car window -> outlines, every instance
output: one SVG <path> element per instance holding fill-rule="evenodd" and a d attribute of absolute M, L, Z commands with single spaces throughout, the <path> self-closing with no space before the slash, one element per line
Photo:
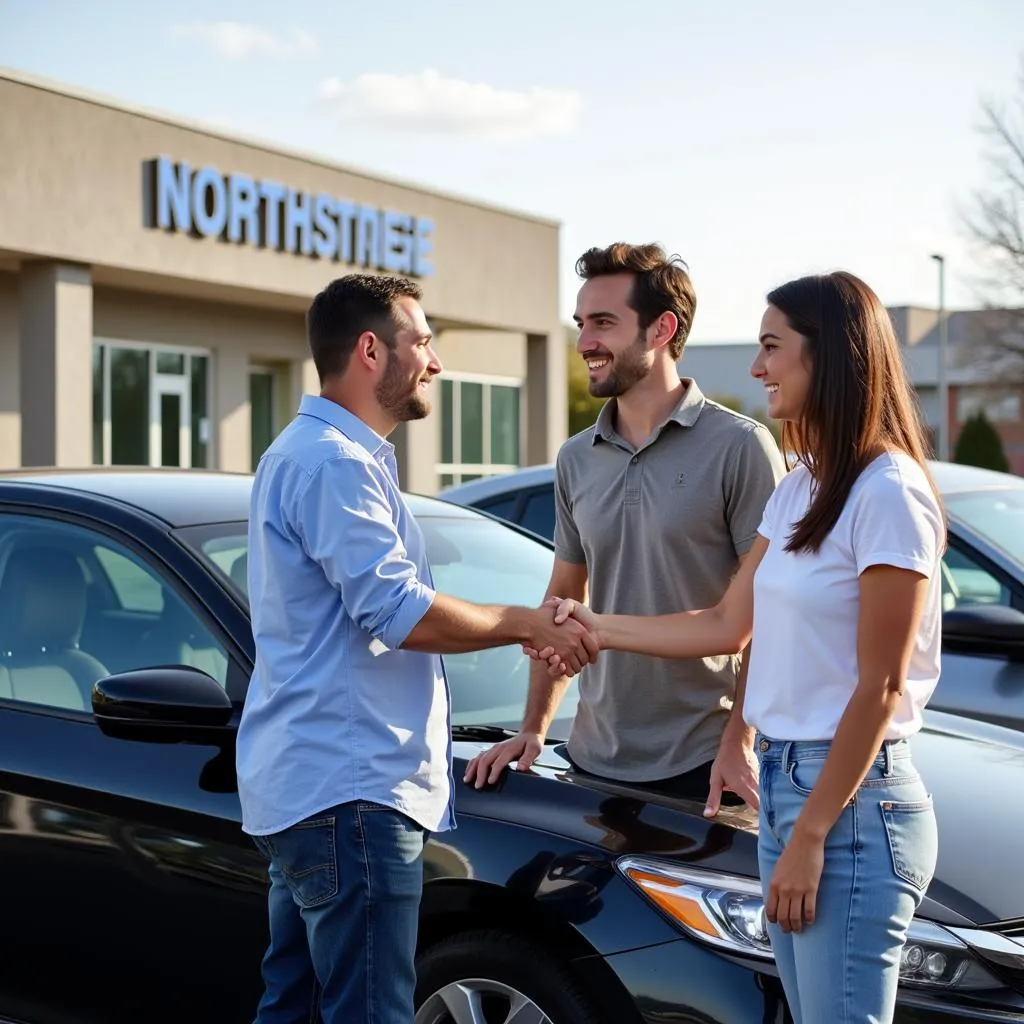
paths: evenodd
<path fill-rule="evenodd" d="M 423 531 L 436 590 L 477 603 L 516 604 L 534 608 L 541 600 L 550 578 L 553 554 L 548 547 L 497 522 L 483 518 L 421 516 L 417 519 Z M 529 662 L 519 647 L 509 646 L 477 652 L 445 656 L 444 662 L 452 696 L 452 720 L 455 725 L 490 724 L 519 728 L 529 687 Z M 247 578 L 238 566 L 245 560 L 246 526 L 242 523 L 191 527 L 177 534 L 233 585 L 240 596 L 247 597 Z M 574 683 L 569 687 L 559 709 L 559 719 L 573 717 L 579 695 Z M 222 553 L 231 551 L 233 560 L 230 566 Z"/>
<path fill-rule="evenodd" d="M 550 540 L 554 538 L 555 521 L 554 490 L 551 486 L 531 492 L 527 498 L 523 514 L 520 518 L 520 524 L 530 531 Z"/>
<path fill-rule="evenodd" d="M 949 512 L 959 517 L 970 527 L 1024 564 L 1024 486 L 951 494 L 944 497 L 944 502 Z"/>
<path fill-rule="evenodd" d="M 157 568 L 116 540 L 91 529 L 41 517 L 2 514 L 0 518 L 0 699 L 77 711 L 90 711 L 92 685 L 113 673 L 172 664 L 200 668 L 225 687 L 228 673 L 228 652 Z"/>
<path fill-rule="evenodd" d="M 508 521 L 515 521 L 514 517 L 519 497 L 516 493 L 499 498 L 485 499 L 476 503 L 476 507 L 490 514 Z"/>
<path fill-rule="evenodd" d="M 943 611 L 949 611 L 955 608 L 973 605 L 998 605 L 1009 606 L 1011 602 L 1011 591 L 969 555 L 957 548 L 950 546 L 943 558 L 942 569 L 942 589 Z"/>

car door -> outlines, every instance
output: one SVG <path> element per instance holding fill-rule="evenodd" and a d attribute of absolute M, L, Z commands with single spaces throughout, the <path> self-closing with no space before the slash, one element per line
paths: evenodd
<path fill-rule="evenodd" d="M 1024 730 L 1024 663 L 995 650 L 969 654 L 950 649 L 948 645 L 943 650 L 940 680 L 929 706 L 934 708 Z M 943 560 L 943 612 L 970 605 L 1000 605 L 1024 611 L 1024 587 L 962 538 L 951 533 L 949 546 Z"/>
<path fill-rule="evenodd" d="M 54 513 L 16 511 L 0 506 L 0 1016 L 42 1024 L 54 1022 L 215 1020 L 223 1023 L 251 1021 L 259 993 L 259 964 L 265 945 L 265 866 L 240 828 L 232 749 L 116 740 L 103 735 L 91 717 L 91 684 L 105 674 L 165 664 L 186 664 L 202 668 L 230 691 L 244 685 L 244 661 L 198 599 L 152 549 L 96 523 Z"/>

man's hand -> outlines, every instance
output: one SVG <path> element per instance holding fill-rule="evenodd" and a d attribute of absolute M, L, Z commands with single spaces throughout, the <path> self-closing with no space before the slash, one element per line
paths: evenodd
<path fill-rule="evenodd" d="M 544 737 L 537 733 L 522 731 L 515 736 L 501 742 L 475 757 L 468 763 L 463 781 L 480 789 L 486 784 L 495 784 L 502 772 L 513 760 L 518 762 L 516 770 L 525 772 L 529 769 L 543 750 Z"/>
<path fill-rule="evenodd" d="M 572 617 L 560 622 L 555 622 L 550 605 L 548 601 L 536 611 L 529 641 L 523 645 L 526 652 L 547 661 L 552 668 L 552 673 L 567 674 L 577 674 L 583 666 L 596 660 L 600 649 L 596 637 L 581 623 Z"/>
<path fill-rule="evenodd" d="M 749 730 L 737 730 L 723 735 L 711 772 L 711 785 L 704 813 L 704 817 L 713 817 L 719 812 L 723 790 L 734 792 L 754 810 L 759 810 L 758 780 L 759 770 L 758 762 L 748 741 Z"/>
<path fill-rule="evenodd" d="M 595 661 L 600 647 L 596 632 L 598 617 L 584 603 L 555 596 L 548 599 L 541 605 L 541 609 L 550 609 L 554 614 L 554 623 L 559 626 L 567 622 L 576 622 L 583 626 L 589 634 L 594 649 L 589 662 Z M 579 671 L 567 663 L 560 655 L 553 646 L 544 647 L 524 645 L 523 652 L 533 660 L 547 662 L 549 676 L 554 679 L 567 675 L 574 675 Z"/>

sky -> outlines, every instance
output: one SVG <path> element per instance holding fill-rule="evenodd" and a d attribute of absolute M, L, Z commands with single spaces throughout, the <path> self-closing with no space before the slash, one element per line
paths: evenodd
<path fill-rule="evenodd" d="M 568 322 L 579 284 L 572 265 L 584 249 L 618 240 L 658 242 L 687 261 L 699 299 L 691 341 L 755 339 L 767 290 L 793 276 L 842 268 L 862 276 L 888 305 L 936 305 L 939 271 L 930 254 L 945 254 L 947 306 L 977 305 L 978 263 L 960 220 L 976 189 L 988 180 L 980 128 L 982 100 L 1012 97 L 1024 54 L 1024 3 L 1019 0 L 861 0 L 856 5 L 807 0 L 528 0 L 477 2 L 308 0 L 143 4 L 118 0 L 0 0 L 0 64 L 362 169 L 554 219 L 561 223 L 561 305 Z"/>

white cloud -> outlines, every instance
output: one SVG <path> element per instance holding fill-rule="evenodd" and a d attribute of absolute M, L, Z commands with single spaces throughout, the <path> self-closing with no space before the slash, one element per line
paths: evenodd
<path fill-rule="evenodd" d="M 321 97 L 342 120 L 371 121 L 388 127 L 506 139 L 564 135 L 572 131 L 582 104 L 581 96 L 576 91 L 535 87 L 520 91 L 498 89 L 490 85 L 442 77 L 436 70 L 428 69 L 418 74 L 398 75 L 379 73 L 363 74 L 346 83 L 331 77 L 321 85 Z"/>
<path fill-rule="evenodd" d="M 311 55 L 317 52 L 317 41 L 309 33 L 293 28 L 281 34 L 258 25 L 229 21 L 210 22 L 195 22 L 173 26 L 171 31 L 174 38 L 196 40 L 202 43 L 224 58 L 234 60 L 260 56 L 281 59 L 287 59 Z"/>

